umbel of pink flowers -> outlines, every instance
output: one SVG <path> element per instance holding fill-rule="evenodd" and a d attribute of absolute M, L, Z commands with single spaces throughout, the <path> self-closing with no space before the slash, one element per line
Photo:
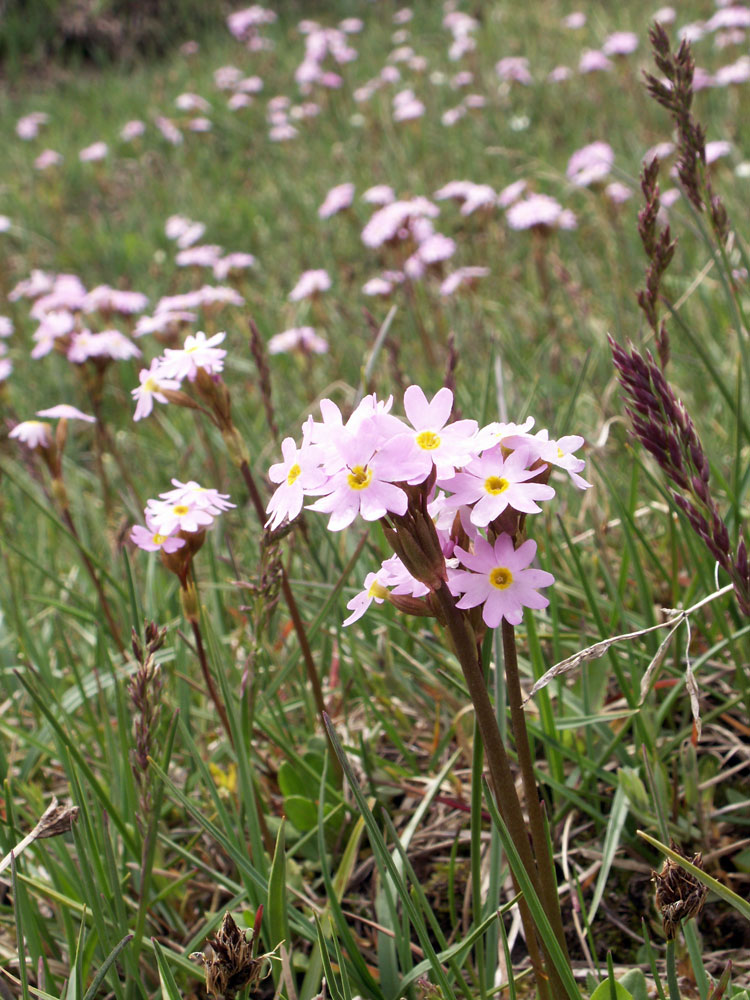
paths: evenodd
<path fill-rule="evenodd" d="M 416 384 L 404 393 L 405 420 L 391 413 L 393 399 L 379 400 L 373 395 L 365 397 L 346 421 L 332 400 L 321 400 L 321 422 L 309 417 L 303 426 L 301 446 L 290 437 L 282 442 L 283 461 L 270 467 L 269 478 L 278 485 L 268 505 L 268 528 L 273 530 L 300 514 L 306 498 L 316 498 L 307 509 L 329 514 L 329 530 L 342 530 L 359 517 L 367 521 L 380 520 L 395 554 L 365 578 L 363 590 L 346 605 L 351 612 L 344 625 L 358 620 L 372 603 L 387 600 L 408 614 L 436 614 L 431 593 L 445 584 L 461 609 L 480 608 L 484 626 L 495 628 L 503 618 L 513 625 L 521 622 L 524 607 L 543 608 L 550 602 L 540 591 L 555 581 L 550 573 L 532 568 L 537 546 L 533 540 L 525 540 L 525 516 L 541 512 L 539 502 L 553 498 L 555 491 L 548 481 L 554 469 L 563 470 L 580 490 L 591 486 L 580 475 L 586 462 L 573 454 L 583 445 L 583 437 L 573 435 L 551 440 L 545 429 L 532 434 L 533 417 L 521 424 L 496 422 L 480 428 L 474 419 L 451 421 L 453 393 L 442 387 L 430 401 Z"/>

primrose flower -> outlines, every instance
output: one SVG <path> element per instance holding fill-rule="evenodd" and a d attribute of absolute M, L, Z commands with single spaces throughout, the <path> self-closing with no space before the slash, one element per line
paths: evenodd
<path fill-rule="evenodd" d="M 151 519 L 146 517 L 146 527 L 137 524 L 131 528 L 130 539 L 142 550 L 151 552 L 162 550 L 168 554 L 175 552 L 186 544 L 185 539 L 177 535 L 162 533 L 155 527 Z"/>
<path fill-rule="evenodd" d="M 418 484 L 428 477 L 434 465 L 439 476 L 450 476 L 454 470 L 467 464 L 476 453 L 474 441 L 478 426 L 475 420 L 461 420 L 448 425 L 453 403 L 453 392 L 446 387 L 441 388 L 429 402 L 420 386 L 412 385 L 407 388 L 404 394 L 404 411 L 413 428 L 402 435 L 396 435 L 392 440 L 393 446 L 402 439 L 412 441 L 416 446 L 411 474 L 407 481 L 412 484 Z"/>
<path fill-rule="evenodd" d="M 305 443 L 299 450 L 293 438 L 289 437 L 282 442 L 283 461 L 271 466 L 268 474 L 272 483 L 280 484 L 270 500 L 266 511 L 270 516 L 265 526 L 273 530 L 281 525 L 285 518 L 291 521 L 300 513 L 304 501 L 305 491 L 318 491 L 325 483 L 328 477 L 320 466 L 321 451 L 319 447 Z"/>
<path fill-rule="evenodd" d="M 347 604 L 347 609 L 352 612 L 343 622 L 344 627 L 351 624 L 362 617 L 374 601 L 381 605 L 389 594 L 388 588 L 379 579 L 381 571 L 368 573 L 365 578 L 363 590 L 353 597 Z"/>
<path fill-rule="evenodd" d="M 12 373 L 13 369 L 13 365 L 9 358 L 0 357 L 0 382 L 5 381 Z"/>
<path fill-rule="evenodd" d="M 123 141 L 130 142 L 144 134 L 145 130 L 145 125 L 143 121 L 139 120 L 130 120 L 124 125 L 120 131 L 120 137 Z"/>
<path fill-rule="evenodd" d="M 328 351 L 328 342 L 316 333 L 313 327 L 304 326 L 297 328 L 292 328 L 277 334 L 270 338 L 268 345 L 269 354 L 285 353 L 298 348 L 305 353 L 323 354 Z"/>
<path fill-rule="evenodd" d="M 256 265 L 256 259 L 253 254 L 242 252 L 233 252 L 214 262 L 213 267 L 214 275 L 216 279 L 221 281 L 225 280 L 230 273 L 251 268 Z"/>
<path fill-rule="evenodd" d="M 364 419 L 360 425 L 356 436 L 340 434 L 333 441 L 343 467 L 322 488 L 327 492 L 308 509 L 331 514 L 328 526 L 331 531 L 341 530 L 352 523 L 359 513 L 365 521 L 377 520 L 389 512 L 403 516 L 407 508 L 407 494 L 393 483 L 406 481 L 413 473 L 416 445 L 403 439 L 389 441 L 379 448 L 381 433 L 374 420 Z"/>
<path fill-rule="evenodd" d="M 217 347 L 225 338 L 225 332 L 218 333 L 209 338 L 201 330 L 194 335 L 188 335 L 182 349 L 165 349 L 164 358 L 160 366 L 160 373 L 167 378 L 181 380 L 186 377 L 191 381 L 195 380 L 199 367 L 211 375 L 220 373 L 223 369 L 226 351 Z"/>
<path fill-rule="evenodd" d="M 305 298 L 312 297 L 320 293 L 328 290 L 331 286 L 331 281 L 327 271 L 321 269 L 316 270 L 310 270 L 303 272 L 295 286 L 288 296 L 289 300 L 293 302 L 299 301 Z"/>
<path fill-rule="evenodd" d="M 12 320 L 8 317 L 0 315 L 0 338 L 6 338 L 12 336 L 14 329 L 14 325 Z"/>
<path fill-rule="evenodd" d="M 214 488 L 203 488 L 195 481 L 190 481 L 183 483 L 174 477 L 171 481 L 175 489 L 159 494 L 160 499 L 173 503 L 189 504 L 206 511 L 215 516 L 224 511 L 236 507 L 229 500 L 228 494 L 221 494 Z"/>
<path fill-rule="evenodd" d="M 585 461 L 576 457 L 572 454 L 584 444 L 583 437 L 576 435 L 568 435 L 556 440 L 549 440 L 548 430 L 540 430 L 535 435 L 527 434 L 510 435 L 504 438 L 503 445 L 510 448 L 528 447 L 536 458 L 546 463 L 560 468 L 568 472 L 573 483 L 580 489 L 587 489 L 592 486 L 578 474 L 585 468 Z"/>
<path fill-rule="evenodd" d="M 549 600 L 538 592 L 538 588 L 550 586 L 555 578 L 546 571 L 528 568 L 536 555 L 536 543 L 530 539 L 514 550 L 512 537 L 502 533 L 493 544 L 482 538 L 476 538 L 474 545 L 475 552 L 470 553 L 457 546 L 454 550 L 465 569 L 450 571 L 447 585 L 454 596 L 462 595 L 456 606 L 462 610 L 482 605 L 482 618 L 489 628 L 496 628 L 503 618 L 514 626 L 522 621 L 524 607 L 540 609 L 549 605 Z"/>
<path fill-rule="evenodd" d="M 105 358 L 113 360 L 127 360 L 141 355 L 140 349 L 118 330 L 114 329 L 94 333 L 87 328 L 74 334 L 67 352 L 68 360 L 79 365 L 92 358 Z"/>
<path fill-rule="evenodd" d="M 108 154 L 108 145 L 102 141 L 98 141 L 87 147 L 80 150 L 78 155 L 80 162 L 95 162 L 103 160 Z"/>
<path fill-rule="evenodd" d="M 139 386 L 131 390 L 131 394 L 137 404 L 133 419 L 137 422 L 152 413 L 154 399 L 163 404 L 168 403 L 168 399 L 164 394 L 164 390 L 178 390 L 180 386 L 180 381 L 176 379 L 164 378 L 160 369 L 160 362 L 158 358 L 152 361 L 150 367 L 139 372 Z"/>
<path fill-rule="evenodd" d="M 614 160 L 614 152 L 608 143 L 601 141 L 596 141 L 574 152 L 569 160 L 566 171 L 566 176 L 575 186 L 586 187 L 604 180 L 610 173 Z"/>
<path fill-rule="evenodd" d="M 322 219 L 326 219 L 349 207 L 352 203 L 354 196 L 355 188 L 354 184 L 348 182 L 339 185 L 329 190 L 323 202 L 318 209 L 318 216 Z"/>
<path fill-rule="evenodd" d="M 32 450 L 38 447 L 50 447 L 52 444 L 52 437 L 50 425 L 46 422 L 35 420 L 28 420 L 19 423 L 10 431 L 9 437 L 14 438 L 25 445 Z"/>
<path fill-rule="evenodd" d="M 535 501 L 550 499 L 555 491 L 551 486 L 536 482 L 529 482 L 546 467 L 528 468 L 534 459 L 529 448 L 520 448 L 504 458 L 502 448 L 498 445 L 467 464 L 451 479 L 441 482 L 442 486 L 453 494 L 447 500 L 449 506 L 458 507 L 472 504 L 471 521 L 477 526 L 484 527 L 501 515 L 507 507 L 523 513 L 538 513 L 541 509 Z"/>
<path fill-rule="evenodd" d="M 153 526 L 154 530 L 160 534 L 167 536 L 177 531 L 184 531 L 190 533 L 196 533 L 206 529 L 214 521 L 214 515 L 207 510 L 194 503 L 180 501 L 160 500 L 151 499 L 147 502 L 146 513 L 147 523 Z"/>
<path fill-rule="evenodd" d="M 34 159 L 34 167 L 38 170 L 45 170 L 63 163 L 63 156 L 59 152 L 52 149 L 45 149 Z"/>
<path fill-rule="evenodd" d="M 81 411 L 72 405 L 66 404 L 58 404 L 58 405 L 45 409 L 37 411 L 37 416 L 42 416 L 57 419 L 76 419 L 91 423 L 96 422 L 96 418 Z"/>

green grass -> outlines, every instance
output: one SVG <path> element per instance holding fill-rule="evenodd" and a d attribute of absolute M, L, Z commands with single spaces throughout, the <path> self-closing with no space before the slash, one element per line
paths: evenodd
<path fill-rule="evenodd" d="M 658 469 L 630 436 L 605 334 L 654 350 L 635 297 L 647 265 L 637 232 L 640 156 L 671 133 L 671 122 L 640 85 L 640 69 L 652 69 L 646 34 L 652 5 L 634 1 L 616 13 L 597 8 L 579 33 L 561 28 L 564 6 L 498 2 L 482 4 L 476 52 L 450 63 L 440 4 L 417 2 L 406 40 L 428 64 L 358 104 L 352 92 L 377 75 L 394 46 L 393 3 L 286 6 L 266 32 L 275 50 L 250 54 L 228 36 L 206 36 L 199 52 L 129 69 L 49 68 L 43 77 L 20 77 L 0 91 L 0 210 L 13 224 L 1 237 L 0 312 L 13 318 L 13 375 L 0 389 L 5 427 L 63 400 L 91 411 L 87 373 L 57 353 L 33 362 L 28 302 L 5 299 L 35 267 L 144 292 L 154 301 L 214 279 L 177 268 L 163 223 L 176 212 L 206 223 L 205 242 L 255 254 L 259 265 L 237 282 L 247 306 L 202 314 L 199 329 L 227 332 L 226 386 L 265 500 L 267 467 L 278 460 L 249 343 L 251 316 L 263 337 L 308 322 L 330 341 L 328 355 L 268 357 L 278 436 L 294 435 L 322 397 L 350 408 L 359 389 L 387 396 L 416 381 L 430 396 L 455 368 L 455 399 L 463 415 L 484 422 L 533 416 L 554 435 L 583 434 L 591 490 L 582 495 L 564 485 L 533 526 L 541 567 L 555 573 L 549 608 L 517 628 L 524 683 L 596 642 L 664 623 L 663 608 L 689 607 L 716 590 L 713 559 L 674 504 Z M 312 1000 L 325 978 L 335 1000 L 491 996 L 507 956 L 516 967 L 509 995 L 526 996 L 525 949 L 507 915 L 514 857 L 502 819 L 489 814 L 465 679 L 439 625 L 375 604 L 354 627 L 341 629 L 346 603 L 390 550 L 374 525 L 353 562 L 364 527 L 332 535 L 313 513 L 290 538 L 269 549 L 220 433 L 197 413 L 156 404 L 156 416 L 133 424 L 131 395 L 140 361 L 109 367 L 100 408 L 111 442 L 103 447 L 87 424 L 69 424 L 63 471 L 78 541 L 60 516 L 43 463 L 4 434 L 0 438 L 0 858 L 33 827 L 53 793 L 81 808 L 72 834 L 36 842 L 0 878 L 0 967 L 21 982 L 18 995 L 149 997 L 198 995 L 204 971 L 187 957 L 217 933 L 226 909 L 248 930 L 262 904 L 263 994 Z M 651 630 L 578 663 L 532 699 L 525 713 L 563 892 L 564 920 L 585 996 L 600 982 L 611 949 L 617 976 L 639 963 L 665 980 L 663 939 L 647 878 L 662 857 L 637 829 L 705 855 L 707 873 L 747 897 L 747 861 L 748 628 L 731 593 L 701 607 L 675 634 L 643 702 L 640 683 L 667 632 Z M 683 197 L 668 215 L 679 246 L 664 283 L 672 353 L 667 376 L 692 415 L 712 465 L 712 485 L 734 544 L 749 513 L 745 289 L 728 295 L 727 272 L 743 264 L 748 95 L 739 87 L 698 92 L 693 109 L 712 138 L 732 138 L 733 152 L 714 172 L 738 239 L 725 261 Z M 394 260 L 363 245 L 359 234 L 371 211 L 358 197 L 374 183 L 389 183 L 400 196 L 428 195 L 457 177 L 501 189 L 520 177 L 577 213 L 578 229 L 552 234 L 536 249 L 532 234 L 510 230 L 501 211 L 465 218 L 448 202 L 434 225 L 459 245 L 451 265 L 487 265 L 492 271 L 473 294 L 442 300 L 433 276 L 386 301 L 362 296 L 361 286 Z M 207 659 L 227 711 L 231 741 L 207 696 L 177 585 L 159 562 L 124 541 L 147 499 L 166 489 L 172 476 L 218 487 L 238 505 L 212 531 L 196 561 Z M 329 24 L 356 13 L 366 20 L 341 90 L 314 94 L 322 108 L 288 144 L 267 140 L 266 104 L 276 94 L 301 103 L 293 78 L 304 49 L 296 24 L 303 15 Z M 135 661 L 115 648 L 82 552 L 95 568 L 122 637 L 153 619 L 169 631 L 156 657 L 163 682 L 146 775 L 131 768 L 137 718 L 127 689 Z M 598 191 L 575 189 L 564 178 L 569 154 L 597 138 L 612 143 L 617 177 L 633 187 L 633 199 L 615 210 Z M 620 27 L 637 31 L 641 48 L 612 71 L 548 85 L 545 75 Z M 282 562 L 300 608 L 322 683 L 338 754 L 331 753 L 278 583 Z M 154 115 L 180 118 L 173 99 L 188 90 L 210 100 L 213 129 L 172 148 L 155 130 Z M 212 74 L 227 63 L 264 78 L 264 92 L 244 111 L 230 112 Z M 462 98 L 446 79 L 468 67 L 487 106 L 447 128 L 439 117 Z M 334 288 L 311 306 L 286 299 L 300 272 L 326 267 Z M 316 212 L 330 186 L 353 181 L 358 195 L 350 212 L 322 222 Z M 498 86 L 493 64 L 510 53 L 528 56 L 535 84 Z M 727 945 L 718 923 L 731 904 L 711 895 L 701 930 L 705 955 Z M 426 115 L 412 124 L 392 123 L 391 96 L 407 85 L 426 103 Z M 499 728 L 508 728 L 499 641 L 486 649 Z M 704 736 L 696 748 L 685 681 L 687 655 L 700 685 Z M 17 118 L 33 110 L 50 115 L 37 140 L 26 144 L 13 134 Z M 712 69 L 738 56 L 705 40 L 696 44 L 697 63 Z M 78 150 L 102 138 L 111 145 L 104 164 L 79 164 Z M 64 154 L 63 167 L 37 172 L 32 161 L 47 146 Z M 117 134 L 132 117 L 148 123 L 144 139 L 126 145 Z M 724 967 L 709 958 L 694 974 L 702 990 Z M 138 342 L 147 362 L 162 349 L 147 336 Z M 707 14 L 697 2 L 679 13 L 684 22 Z M 393 304 L 395 310 L 384 343 L 372 349 Z M 689 955 L 700 955 L 699 938 L 688 928 Z"/>

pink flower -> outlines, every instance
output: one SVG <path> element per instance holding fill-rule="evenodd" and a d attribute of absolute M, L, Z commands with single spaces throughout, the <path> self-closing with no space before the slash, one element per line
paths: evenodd
<path fill-rule="evenodd" d="M 164 394 L 163 390 L 178 390 L 181 384 L 178 380 L 163 377 L 160 371 L 160 362 L 158 358 L 151 361 L 149 369 L 141 369 L 139 376 L 140 385 L 130 391 L 137 404 L 134 415 L 134 421 L 139 421 L 152 413 L 154 399 L 163 404 L 168 403 L 168 399 Z"/>
<path fill-rule="evenodd" d="M 618 31 L 613 33 L 606 38 L 602 47 L 602 52 L 607 56 L 623 56 L 631 54 L 638 48 L 639 42 L 638 36 L 635 33 L 627 31 Z"/>
<path fill-rule="evenodd" d="M 38 447 L 42 447 L 46 448 L 52 446 L 52 437 L 50 425 L 44 422 L 36 420 L 29 420 L 18 423 L 10 432 L 9 437 L 14 438 L 28 447 L 32 450 Z"/>
<path fill-rule="evenodd" d="M 14 328 L 13 322 L 9 317 L 0 315 L 0 338 L 8 338 L 13 334 Z"/>
<path fill-rule="evenodd" d="M 521 624 L 524 607 L 539 609 L 546 607 L 550 601 L 537 591 L 554 583 L 554 577 L 546 571 L 527 568 L 535 558 L 537 545 L 533 540 L 528 540 L 515 550 L 510 536 L 502 533 L 492 545 L 482 537 L 475 540 L 475 553 L 469 553 L 457 546 L 454 550 L 466 570 L 449 571 L 448 586 L 454 596 L 463 595 L 457 603 L 457 608 L 466 609 L 482 605 L 482 618 L 489 628 L 496 628 L 503 618 L 513 625 Z"/>
<path fill-rule="evenodd" d="M 156 116 L 155 123 L 157 128 L 165 140 L 170 144 L 176 146 L 182 144 L 183 140 L 183 135 L 170 119 L 163 116 Z"/>
<path fill-rule="evenodd" d="M 566 175 L 573 184 L 579 187 L 586 187 L 604 180 L 610 173 L 614 160 L 614 152 L 608 143 L 601 141 L 596 141 L 574 152 L 569 160 L 566 171 Z"/>
<path fill-rule="evenodd" d="M 177 328 L 181 324 L 195 321 L 197 317 L 195 313 L 184 311 L 165 312 L 157 313 L 154 317 L 143 316 L 138 319 L 133 334 L 136 338 L 152 333 L 162 332 Z"/>
<path fill-rule="evenodd" d="M 12 362 L 7 358 L 0 358 L 0 382 L 4 381 L 12 374 L 13 368 Z"/>
<path fill-rule="evenodd" d="M 617 181 L 613 181 L 606 186 L 604 191 L 605 195 L 612 203 L 617 205 L 622 204 L 627 201 L 632 197 L 633 191 L 626 185 Z"/>
<path fill-rule="evenodd" d="M 115 329 L 106 330 L 98 333 L 93 333 L 86 328 L 73 335 L 67 354 L 67 359 L 73 363 L 80 364 L 92 358 L 106 358 L 114 360 L 127 360 L 141 355 L 140 349 L 122 333 Z"/>
<path fill-rule="evenodd" d="M 63 155 L 56 151 L 51 149 L 45 149 L 38 155 L 34 161 L 34 167 L 38 170 L 46 170 L 63 162 Z"/>
<path fill-rule="evenodd" d="M 214 278 L 221 281 L 225 280 L 230 273 L 251 268 L 256 265 L 256 258 L 251 253 L 237 252 L 229 254 L 218 260 L 213 265 Z"/>
<path fill-rule="evenodd" d="M 567 28 L 573 30 L 579 29 L 585 26 L 587 19 L 586 14 L 580 11 L 576 11 L 569 14 L 562 18 L 562 25 Z"/>
<path fill-rule="evenodd" d="M 169 554 L 174 552 L 185 545 L 185 539 L 173 534 L 161 533 L 147 517 L 147 526 L 136 525 L 131 528 L 130 539 L 142 550 L 151 552 L 162 550 Z"/>
<path fill-rule="evenodd" d="M 200 507 L 193 503 L 182 501 L 161 500 L 149 499 L 146 509 L 146 523 L 160 534 L 168 536 L 178 531 L 193 533 L 204 530 L 213 523 L 214 515 L 207 510 Z"/>
<path fill-rule="evenodd" d="M 406 448 L 403 442 L 387 443 L 378 449 L 380 434 L 372 421 L 364 421 L 355 436 L 341 433 L 337 435 L 334 444 L 343 469 L 333 475 L 325 487 L 327 494 L 313 504 L 309 509 L 332 514 L 328 524 L 329 530 L 336 531 L 348 527 L 359 513 L 365 521 L 375 521 L 390 512 L 404 514 L 407 507 L 407 494 L 394 482 L 405 481 L 412 475 L 415 447 Z"/>
<path fill-rule="evenodd" d="M 18 137 L 27 141 L 36 138 L 38 134 L 40 125 L 46 124 L 49 120 L 48 114 L 44 112 L 31 112 L 18 120 L 15 131 Z"/>
<path fill-rule="evenodd" d="M 120 132 L 120 137 L 123 141 L 130 142 L 144 134 L 145 130 L 145 124 L 140 120 L 130 120 L 122 128 Z"/>
<path fill-rule="evenodd" d="M 328 290 L 331 286 L 331 281 L 327 271 L 321 269 L 316 270 L 310 270 L 303 272 L 295 286 L 288 296 L 289 300 L 293 302 L 299 301 L 305 298 L 312 297 L 320 293 Z"/>
<path fill-rule="evenodd" d="M 586 49 L 582 53 L 579 61 L 578 70 L 579 74 L 586 74 L 599 71 L 608 71 L 612 69 L 612 63 L 602 51 Z"/>
<path fill-rule="evenodd" d="M 389 591 L 379 578 L 382 571 L 368 573 L 364 581 L 364 588 L 347 603 L 347 609 L 353 612 L 342 622 L 343 626 L 347 626 L 360 619 L 368 609 L 373 601 L 381 605 L 388 596 Z"/>
<path fill-rule="evenodd" d="M 323 486 L 328 478 L 320 466 L 321 451 L 319 447 L 305 443 L 299 450 L 292 437 L 287 437 L 282 443 L 283 461 L 271 466 L 268 474 L 271 481 L 280 485 L 273 495 L 267 507 L 269 517 L 266 526 L 272 530 L 278 527 L 286 518 L 291 521 L 300 513 L 304 501 L 305 491 L 317 491 Z"/>
<path fill-rule="evenodd" d="M 414 443 L 411 471 L 407 481 L 412 484 L 418 484 L 428 477 L 434 465 L 437 469 L 438 476 L 451 476 L 455 468 L 464 466 L 477 453 L 473 442 L 479 425 L 473 420 L 461 420 L 448 425 L 453 405 L 453 392 L 443 386 L 429 402 L 422 389 L 416 385 L 410 385 L 404 393 L 404 410 L 413 429 L 394 436 L 390 443 L 394 447 L 402 440 Z"/>
<path fill-rule="evenodd" d="M 304 353 L 324 354 L 329 350 L 327 340 L 317 335 L 313 327 L 305 326 L 304 327 L 292 328 L 277 334 L 270 338 L 268 345 L 269 354 L 285 353 L 298 348 Z"/>
<path fill-rule="evenodd" d="M 162 500 L 172 503 L 188 504 L 216 516 L 222 512 L 235 507 L 229 500 L 229 495 L 220 493 L 214 488 L 204 488 L 194 480 L 183 483 L 174 477 L 171 481 L 174 488 L 159 495 Z"/>
<path fill-rule="evenodd" d="M 534 435 L 523 433 L 504 437 L 503 442 L 504 447 L 516 449 L 522 447 L 530 449 L 531 456 L 544 462 L 549 465 L 558 467 L 568 472 L 573 483 L 580 489 L 587 489 L 592 486 L 578 474 L 585 468 L 585 460 L 576 458 L 573 453 L 583 446 L 584 438 L 577 435 L 568 435 L 556 440 L 550 440 L 548 430 L 540 430 Z"/>
<path fill-rule="evenodd" d="M 181 350 L 166 348 L 159 372 L 167 378 L 181 380 L 187 377 L 191 381 L 195 380 L 199 367 L 211 375 L 221 373 L 227 351 L 216 347 L 225 339 L 225 332 L 218 333 L 209 338 L 201 330 L 194 335 L 188 335 Z"/>
<path fill-rule="evenodd" d="M 514 203 L 507 211 L 506 216 L 509 226 L 513 229 L 520 230 L 532 228 L 538 228 L 543 230 L 553 228 L 575 228 L 575 216 L 569 212 L 565 212 L 557 201 L 550 196 L 542 194 L 533 194 Z"/>
<path fill-rule="evenodd" d="M 44 316 L 40 325 L 34 333 L 33 338 L 35 345 L 31 353 L 32 358 L 36 359 L 45 355 L 52 350 L 57 339 L 67 336 L 75 328 L 75 321 L 73 315 L 65 310 L 56 310 L 48 313 Z"/>
<path fill-rule="evenodd" d="M 97 422 L 95 417 L 84 413 L 72 405 L 66 404 L 59 404 L 50 408 L 37 411 L 37 416 L 42 416 L 57 419 L 76 419 L 91 423 Z"/>
<path fill-rule="evenodd" d="M 541 509 L 535 501 L 549 499 L 556 493 L 552 487 L 538 482 L 527 482 L 539 474 L 543 466 L 533 469 L 528 467 L 534 459 L 528 448 L 519 448 L 504 459 L 502 447 L 496 446 L 464 466 L 462 470 L 450 479 L 441 482 L 441 486 L 452 493 L 447 502 L 449 506 L 457 508 L 466 505 L 472 505 L 471 522 L 479 527 L 485 527 L 502 513 L 508 507 L 523 513 L 538 513 Z"/>
<path fill-rule="evenodd" d="M 440 285 L 440 292 L 441 296 L 446 297 L 453 295 L 459 288 L 463 286 L 471 288 L 475 286 L 478 280 L 489 275 L 491 270 L 488 267 L 476 266 L 474 267 L 463 267 L 458 269 L 447 276 Z"/>
<path fill-rule="evenodd" d="M 319 206 L 318 213 L 319 218 L 326 219 L 349 207 L 352 203 L 354 196 L 355 188 L 353 183 L 344 183 L 331 188 L 328 192 L 323 203 Z"/>
<path fill-rule="evenodd" d="M 527 58 L 511 56 L 501 59 L 495 66 L 495 70 L 500 80 L 516 82 L 525 85 L 529 85 L 533 83 L 533 79 L 529 70 L 529 62 Z"/>
<path fill-rule="evenodd" d="M 82 311 L 89 313 L 97 311 L 106 312 L 117 312 L 122 314 L 129 315 L 143 311 L 148 303 L 148 298 L 142 293 L 135 291 L 129 291 L 114 289 L 107 285 L 100 285 L 91 290 L 86 296 L 82 304 Z"/>
<path fill-rule="evenodd" d="M 103 160 L 108 154 L 108 146 L 104 141 L 99 141 L 79 151 L 79 160 L 82 162 L 94 162 Z"/>
<path fill-rule="evenodd" d="M 196 267 L 213 267 L 219 259 L 223 252 L 223 247 L 216 245 L 201 245 L 199 246 L 193 246 L 178 253 L 175 259 L 178 266 L 183 267 L 193 266 Z"/>

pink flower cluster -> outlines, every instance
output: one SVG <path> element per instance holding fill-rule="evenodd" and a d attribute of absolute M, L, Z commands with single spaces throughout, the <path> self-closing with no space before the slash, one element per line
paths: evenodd
<path fill-rule="evenodd" d="M 209 337 L 201 330 L 194 335 L 188 335 L 181 350 L 166 348 L 163 354 L 152 361 L 148 369 L 142 369 L 139 373 L 139 385 L 130 392 L 137 403 L 133 420 L 138 421 L 152 413 L 154 399 L 162 403 L 169 402 L 165 392 L 178 390 L 182 381 L 186 378 L 190 381 L 195 381 L 199 368 L 209 375 L 218 375 L 223 369 L 224 360 L 227 351 L 217 346 L 225 339 L 225 333 L 221 332 Z"/>
<path fill-rule="evenodd" d="M 586 463 L 573 454 L 584 443 L 580 435 L 551 440 L 545 430 L 532 435 L 533 418 L 521 425 L 494 422 L 482 428 L 471 418 L 450 422 L 453 405 L 452 390 L 442 387 L 430 401 L 415 384 L 404 392 L 405 421 L 391 413 L 393 399 L 379 400 L 373 395 L 365 397 L 346 421 L 333 401 L 321 400 L 321 422 L 309 417 L 303 427 L 300 447 L 290 436 L 281 443 L 283 460 L 269 469 L 270 480 L 278 486 L 268 505 L 268 527 L 273 530 L 300 514 L 306 498 L 316 498 L 308 509 L 329 514 L 329 530 L 338 531 L 350 525 L 359 514 L 365 521 L 380 520 L 397 531 L 413 505 L 424 502 L 436 531 L 444 563 L 438 572 L 463 609 L 481 605 L 485 625 L 495 627 L 503 618 L 516 625 L 521 619 L 523 607 L 545 607 L 549 601 L 536 591 L 554 582 L 550 574 L 529 568 L 536 552 L 536 543 L 528 540 L 514 550 L 513 539 L 498 519 L 540 512 L 538 502 L 550 499 L 556 491 L 547 482 L 553 466 L 563 470 L 581 490 L 590 486 L 580 475 Z M 364 590 L 350 602 L 348 624 L 361 616 L 372 601 L 383 601 L 388 595 L 419 600 L 431 591 L 424 581 L 413 577 L 397 554 L 366 578 Z"/>
<path fill-rule="evenodd" d="M 163 551 L 169 555 L 186 545 L 187 536 L 203 534 L 220 513 L 234 507 L 227 496 L 214 489 L 204 488 L 194 481 L 184 483 L 172 478 L 173 489 L 159 495 L 159 499 L 150 499 L 145 509 L 145 526 L 137 525 L 131 529 L 130 538 L 140 548 L 146 551 Z"/>

